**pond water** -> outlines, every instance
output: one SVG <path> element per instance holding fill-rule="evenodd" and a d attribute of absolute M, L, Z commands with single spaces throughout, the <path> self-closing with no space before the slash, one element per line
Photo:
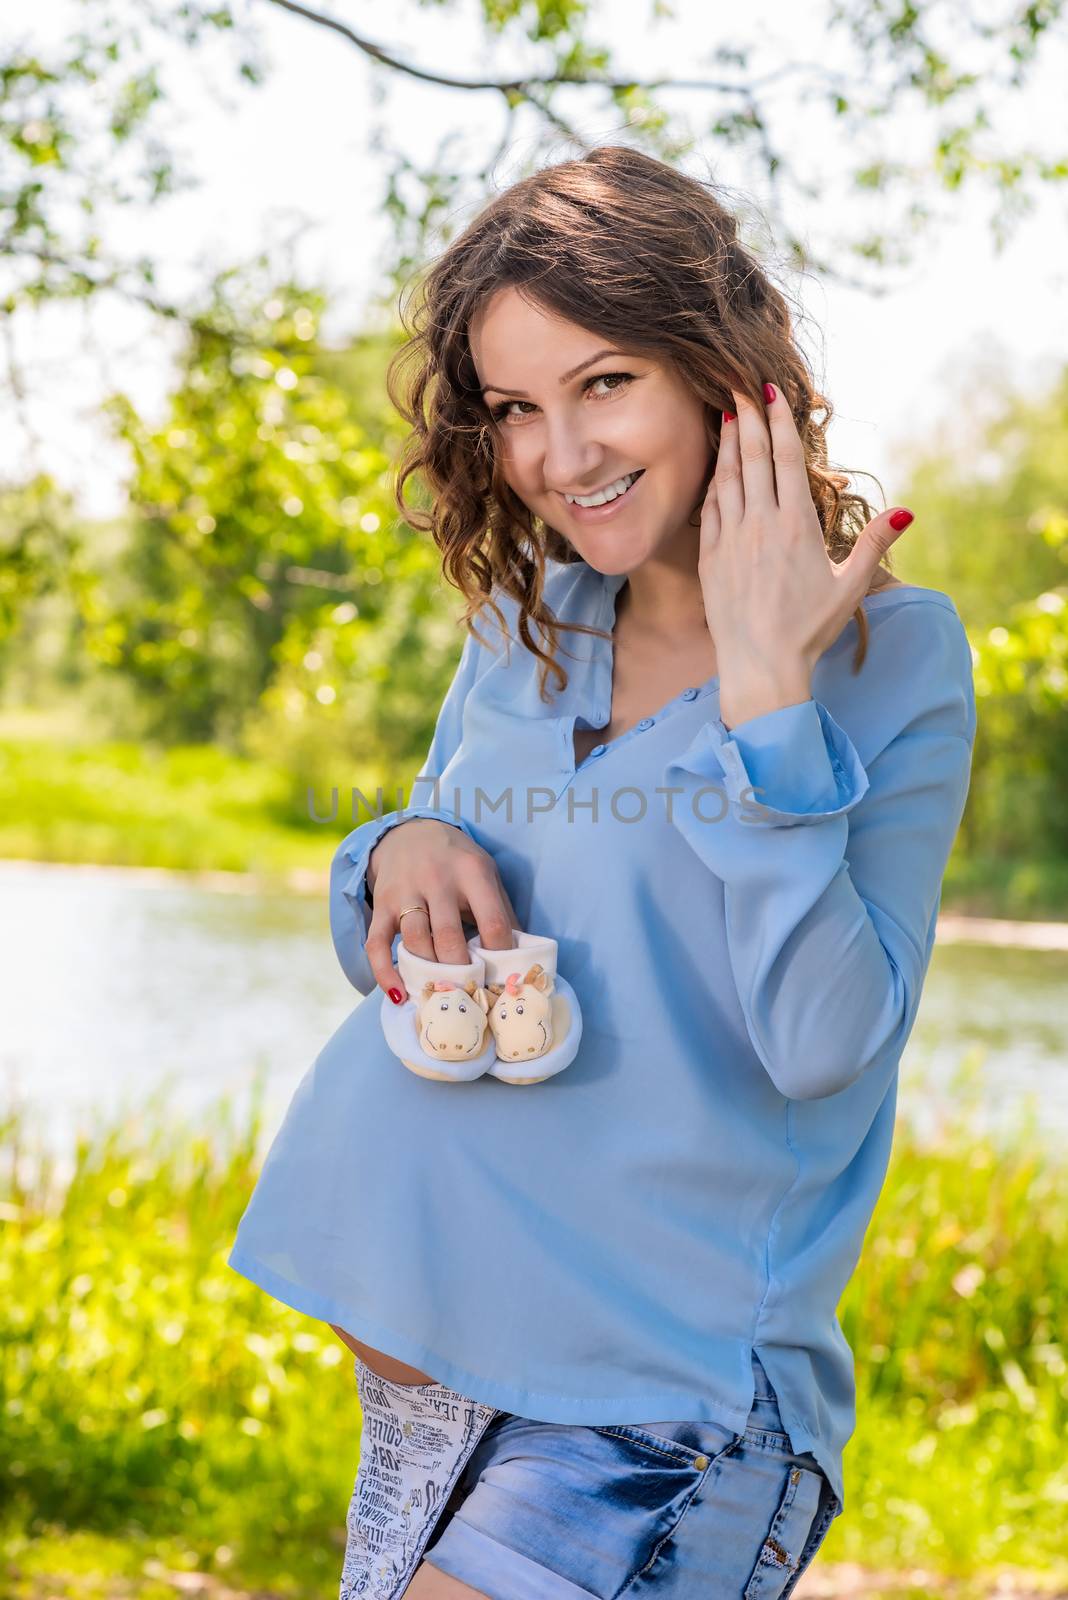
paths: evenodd
<path fill-rule="evenodd" d="M 230 1096 L 240 1126 L 257 1071 L 264 1078 L 262 1145 L 272 1138 L 295 1088 L 321 1047 L 360 998 L 340 972 L 330 939 L 325 894 L 216 892 L 175 875 L 155 879 L 121 871 L 3 862 L 0 866 L 0 945 L 4 996 L 0 1016 L 0 1108 L 24 1106 L 32 1131 L 66 1169 L 77 1132 L 103 1129 L 157 1097 L 172 1114 L 209 1130 L 219 1122 L 209 1111 Z M 917 1022 L 903 1060 L 899 1113 L 935 1127 L 960 1098 L 962 1072 L 975 1084 L 979 1121 L 1008 1134 L 1031 1108 L 1039 1135 L 1061 1143 L 1068 1132 L 1068 952 L 955 943 L 936 946 Z"/>

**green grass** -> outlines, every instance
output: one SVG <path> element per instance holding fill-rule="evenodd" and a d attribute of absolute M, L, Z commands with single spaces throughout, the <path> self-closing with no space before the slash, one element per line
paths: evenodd
<path fill-rule="evenodd" d="M 235 1130 L 228 1104 L 208 1119 L 212 1134 L 190 1127 L 177 1130 L 162 1104 L 139 1127 L 135 1121 L 81 1142 L 70 1182 L 58 1184 L 46 1165 L 28 1182 L 17 1171 L 43 1164 L 26 1156 L 25 1114 L 16 1109 L 3 1129 L 4 1167 L 10 1173 L 9 1151 L 21 1150 L 15 1175 L 0 1192 L 0 1534 L 16 1548 L 20 1539 L 78 1529 L 171 1569 L 195 1566 L 223 1572 L 239 1561 L 243 1579 L 282 1592 L 313 1593 L 338 1582 L 345 1513 L 358 1457 L 359 1411 L 350 1355 L 328 1328 L 280 1307 L 225 1265 L 225 1255 L 253 1183 L 259 1110 L 254 1098 L 245 1129 Z"/>
<path fill-rule="evenodd" d="M 0 717 L 0 858 L 255 873 L 270 881 L 308 872 L 324 880 L 335 843 L 354 825 L 344 791 L 339 796 L 339 817 L 333 824 L 315 823 L 308 814 L 306 787 L 292 773 L 209 746 L 160 747 L 80 738 L 68 712 L 60 719 L 7 712 Z M 1068 860 L 988 859 L 953 854 L 945 877 L 942 909 L 1009 918 L 1062 919 L 1068 916 Z M 352 782 L 372 798 L 379 778 L 370 770 L 353 773 Z M 316 791 L 313 800 L 320 813 L 329 809 L 330 795 Z"/>
<path fill-rule="evenodd" d="M 13 1597 L 57 1593 L 51 1574 L 64 1573 L 64 1594 L 151 1597 L 172 1592 L 167 1574 L 197 1571 L 231 1585 L 297 1596 L 329 1593 L 339 1581 L 347 1503 L 357 1462 L 359 1415 L 351 1358 L 328 1328 L 275 1302 L 226 1266 L 225 1257 L 258 1169 L 259 1089 L 241 1115 L 225 1100 L 199 1126 L 180 1125 L 157 1098 L 138 1119 L 82 1139 L 69 1181 L 38 1156 L 25 1113 L 15 1108 L 0 1129 L 0 1561 Z M 973 1128 L 963 1085 L 961 1117 L 930 1147 L 901 1125 L 886 1186 L 839 1315 L 857 1355 L 859 1428 L 846 1451 L 847 1513 L 833 1527 L 815 1572 L 847 1560 L 891 1572 L 918 1568 L 961 1581 L 961 1594 L 980 1594 L 995 1571 L 1020 1568 L 1068 1584 L 1064 1531 L 1068 1515 L 1068 1383 L 1063 1332 L 1068 1324 L 1068 1167 L 1023 1129 L 1005 1149 Z M 898 1591 L 870 1583 L 865 1600 Z"/>
<path fill-rule="evenodd" d="M 266 879 L 281 878 L 295 870 L 326 871 L 334 843 L 347 829 L 340 799 L 338 824 L 318 824 L 294 805 L 292 776 L 259 762 L 244 759 L 212 746 L 157 747 L 123 742 L 86 743 L 0 737 L 0 858 L 259 873 Z M 327 810 L 330 796 L 316 796 L 316 805 Z"/>
<path fill-rule="evenodd" d="M 1065 1340 L 1068 1295 L 1068 1166 L 1030 1122 L 1000 1141 L 978 1130 L 978 1091 L 971 1073 L 961 1070 L 958 1119 L 926 1145 L 904 1124 L 898 1130 L 889 1177 L 872 1221 L 862 1260 L 838 1313 L 857 1358 L 859 1426 L 846 1452 L 847 1494 L 852 1486 L 851 1511 L 831 1529 L 825 1559 L 933 1567 L 958 1576 L 993 1569 L 1002 1563 L 1049 1568 L 1068 1581 L 1064 1531 L 1068 1521 L 1068 1350 Z"/>

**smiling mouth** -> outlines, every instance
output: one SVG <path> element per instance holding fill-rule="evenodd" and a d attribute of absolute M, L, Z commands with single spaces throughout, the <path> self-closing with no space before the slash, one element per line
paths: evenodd
<path fill-rule="evenodd" d="M 611 504 L 615 499 L 621 498 L 638 480 L 643 474 L 645 469 L 638 469 L 633 472 L 625 474 L 602 488 L 581 497 L 565 494 L 562 497 L 567 505 L 579 505 L 582 509 L 593 509 L 601 505 Z"/>

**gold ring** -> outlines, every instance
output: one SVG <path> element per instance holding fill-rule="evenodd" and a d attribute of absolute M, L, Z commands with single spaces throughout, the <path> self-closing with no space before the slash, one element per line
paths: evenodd
<path fill-rule="evenodd" d="M 413 911 L 420 911 L 424 913 L 429 917 L 429 913 L 428 908 L 424 905 L 414 905 L 405 908 L 398 913 L 397 920 L 398 926 L 403 916 Z"/>

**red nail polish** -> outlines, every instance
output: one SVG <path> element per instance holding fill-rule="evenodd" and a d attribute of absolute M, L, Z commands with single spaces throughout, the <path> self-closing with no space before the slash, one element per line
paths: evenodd
<path fill-rule="evenodd" d="M 904 529 L 914 520 L 914 514 L 910 511 L 904 508 L 898 508 L 890 515 L 889 520 L 891 526 L 897 531 Z"/>
<path fill-rule="evenodd" d="M 725 410 L 722 414 L 724 424 L 735 420 L 735 414 Z"/>
<path fill-rule="evenodd" d="M 777 392 L 774 386 L 769 383 L 765 383 L 763 387 L 763 395 L 766 402 L 770 404 L 777 398 Z"/>
<path fill-rule="evenodd" d="M 400 990 L 392 986 L 387 992 L 393 1003 L 398 1005 L 403 1002 L 403 996 Z"/>

